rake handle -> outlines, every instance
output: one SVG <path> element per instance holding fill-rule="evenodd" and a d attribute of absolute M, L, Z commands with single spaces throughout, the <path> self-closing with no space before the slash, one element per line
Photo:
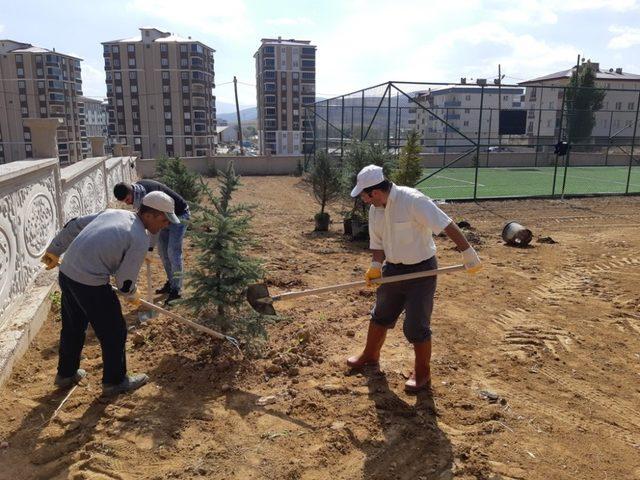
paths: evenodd
<path fill-rule="evenodd" d="M 427 277 L 464 270 L 464 265 L 455 265 L 438 269 L 411 273 L 393 276 L 385 278 L 375 279 L 370 282 L 373 284 L 384 284 L 397 282 L 414 279 Z M 296 292 L 290 292 L 277 295 L 271 297 L 273 301 L 285 299 L 289 299 L 335 291 L 349 289 L 366 285 L 367 281 L 359 281 L 348 283 L 335 285 L 319 288 Z"/>

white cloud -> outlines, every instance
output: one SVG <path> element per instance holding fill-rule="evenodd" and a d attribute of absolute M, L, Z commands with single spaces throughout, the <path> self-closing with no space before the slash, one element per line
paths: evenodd
<path fill-rule="evenodd" d="M 4 25 L 0 24 L 0 32 L 4 31 Z"/>
<path fill-rule="evenodd" d="M 187 36 L 194 30 L 221 38 L 229 38 L 237 40 L 254 37 L 253 27 L 249 18 L 245 4 L 242 0 L 234 0 L 232 3 L 220 0 L 182 0 L 178 2 L 171 0 L 133 0 L 127 4 L 127 9 L 141 14 L 157 18 L 173 25 L 180 25 L 185 28 L 185 32 L 173 32 Z"/>
<path fill-rule="evenodd" d="M 291 18 L 285 17 L 269 19 L 265 21 L 266 24 L 276 26 L 306 26 L 314 24 L 311 19 L 304 17 Z"/>
<path fill-rule="evenodd" d="M 624 49 L 640 44 L 640 28 L 629 27 L 625 26 L 614 26 L 609 27 L 610 32 L 615 34 L 608 43 L 608 48 L 613 49 Z"/>
<path fill-rule="evenodd" d="M 102 99 L 102 98 L 106 97 L 105 74 L 103 67 L 97 67 L 88 61 L 84 61 L 81 66 L 82 70 L 83 90 L 83 95 L 89 97 Z"/>
<path fill-rule="evenodd" d="M 638 0 L 566 0 L 562 2 L 555 0 L 530 0 L 526 2 L 515 3 L 510 0 L 499 0 L 495 2 L 489 2 L 485 8 L 486 18 L 491 18 L 505 25 L 518 24 L 534 25 L 557 24 L 560 15 L 564 13 L 583 11 L 604 10 L 618 12 L 630 11 L 638 8 Z"/>

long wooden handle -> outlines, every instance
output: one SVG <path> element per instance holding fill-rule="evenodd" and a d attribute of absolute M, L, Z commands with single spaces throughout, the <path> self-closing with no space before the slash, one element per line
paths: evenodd
<path fill-rule="evenodd" d="M 140 299 L 140 303 L 144 306 L 151 309 L 159 312 L 173 319 L 189 326 L 197 330 L 210 335 L 218 339 L 225 340 L 228 338 L 226 336 L 209 328 L 197 323 L 190 320 L 175 313 L 165 309 L 153 303 Z"/>
<path fill-rule="evenodd" d="M 465 269 L 464 265 L 453 265 L 455 266 L 444 267 L 439 269 L 423 271 L 399 275 L 383 278 L 375 279 L 370 282 L 373 284 L 384 284 L 438 275 L 459 271 Z M 335 285 L 319 288 L 302 291 L 285 293 L 271 297 L 273 301 L 285 299 L 289 299 L 328 292 L 349 289 L 366 285 L 367 281 L 358 281 L 349 283 Z"/>
<path fill-rule="evenodd" d="M 151 266 L 150 261 L 145 261 L 146 265 L 146 269 L 147 291 L 147 299 L 145 299 L 149 302 L 152 302 L 152 277 Z"/>
<path fill-rule="evenodd" d="M 228 340 L 228 337 L 216 331 L 192 321 L 185 318 L 175 313 L 158 306 L 152 303 L 139 298 L 140 304 L 148 308 L 164 314 L 169 317 L 175 320 L 191 327 L 197 330 L 222 340 Z M 112 286 L 112 289 L 118 294 L 122 295 L 116 287 Z"/>

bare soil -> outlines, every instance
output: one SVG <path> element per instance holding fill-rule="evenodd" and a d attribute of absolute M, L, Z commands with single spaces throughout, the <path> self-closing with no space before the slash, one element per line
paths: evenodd
<path fill-rule="evenodd" d="M 131 394 L 109 399 L 100 398 L 101 356 L 94 335 L 89 335 L 82 365 L 90 374 L 51 421 L 66 392 L 53 389 L 60 324 L 54 311 L 0 395 L 0 443 L 0 479 L 350 479 L 640 479 L 640 197 L 554 201 L 532 200 L 441 205 L 454 220 L 468 220 L 472 237 L 485 265 L 476 276 L 458 273 L 440 277 L 434 315 L 433 392 L 413 396 L 403 393 L 403 385 L 412 367 L 412 352 L 398 325 L 384 346 L 381 372 L 349 373 L 344 359 L 362 348 L 374 293 L 362 289 L 276 303 L 283 320 L 270 327 L 270 339 L 261 359 L 242 359 L 228 348 L 163 316 L 140 326 L 133 311 L 126 315 L 133 329 L 127 348 L 129 370 L 149 373 L 152 383 Z M 296 177 L 246 177 L 237 200 L 258 204 L 254 225 L 259 244 L 253 253 L 264 258 L 272 294 L 360 279 L 370 259 L 365 245 L 344 239 L 338 206 L 331 211 L 334 222 L 329 233 L 313 233 L 314 201 Z M 534 231 L 534 241 L 524 250 L 506 246 L 500 236 L 505 220 L 515 220 Z M 462 261 L 447 238 L 437 238 L 440 267 Z M 165 281 L 159 263 L 154 268 L 155 289 Z M 186 252 L 188 265 L 194 252 Z"/>

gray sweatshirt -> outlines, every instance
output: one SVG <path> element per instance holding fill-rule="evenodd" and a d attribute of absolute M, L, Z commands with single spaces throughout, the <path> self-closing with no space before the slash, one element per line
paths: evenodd
<path fill-rule="evenodd" d="M 148 248 L 149 242 L 148 234 L 142 222 L 136 213 L 123 210 L 109 209 L 99 213 L 76 218 L 68 222 L 47 247 L 47 251 L 59 256 L 65 253 L 60 271 L 76 282 L 91 286 L 108 285 L 111 275 L 115 276 L 116 286 L 124 292 L 134 292 L 137 278 Z"/>

